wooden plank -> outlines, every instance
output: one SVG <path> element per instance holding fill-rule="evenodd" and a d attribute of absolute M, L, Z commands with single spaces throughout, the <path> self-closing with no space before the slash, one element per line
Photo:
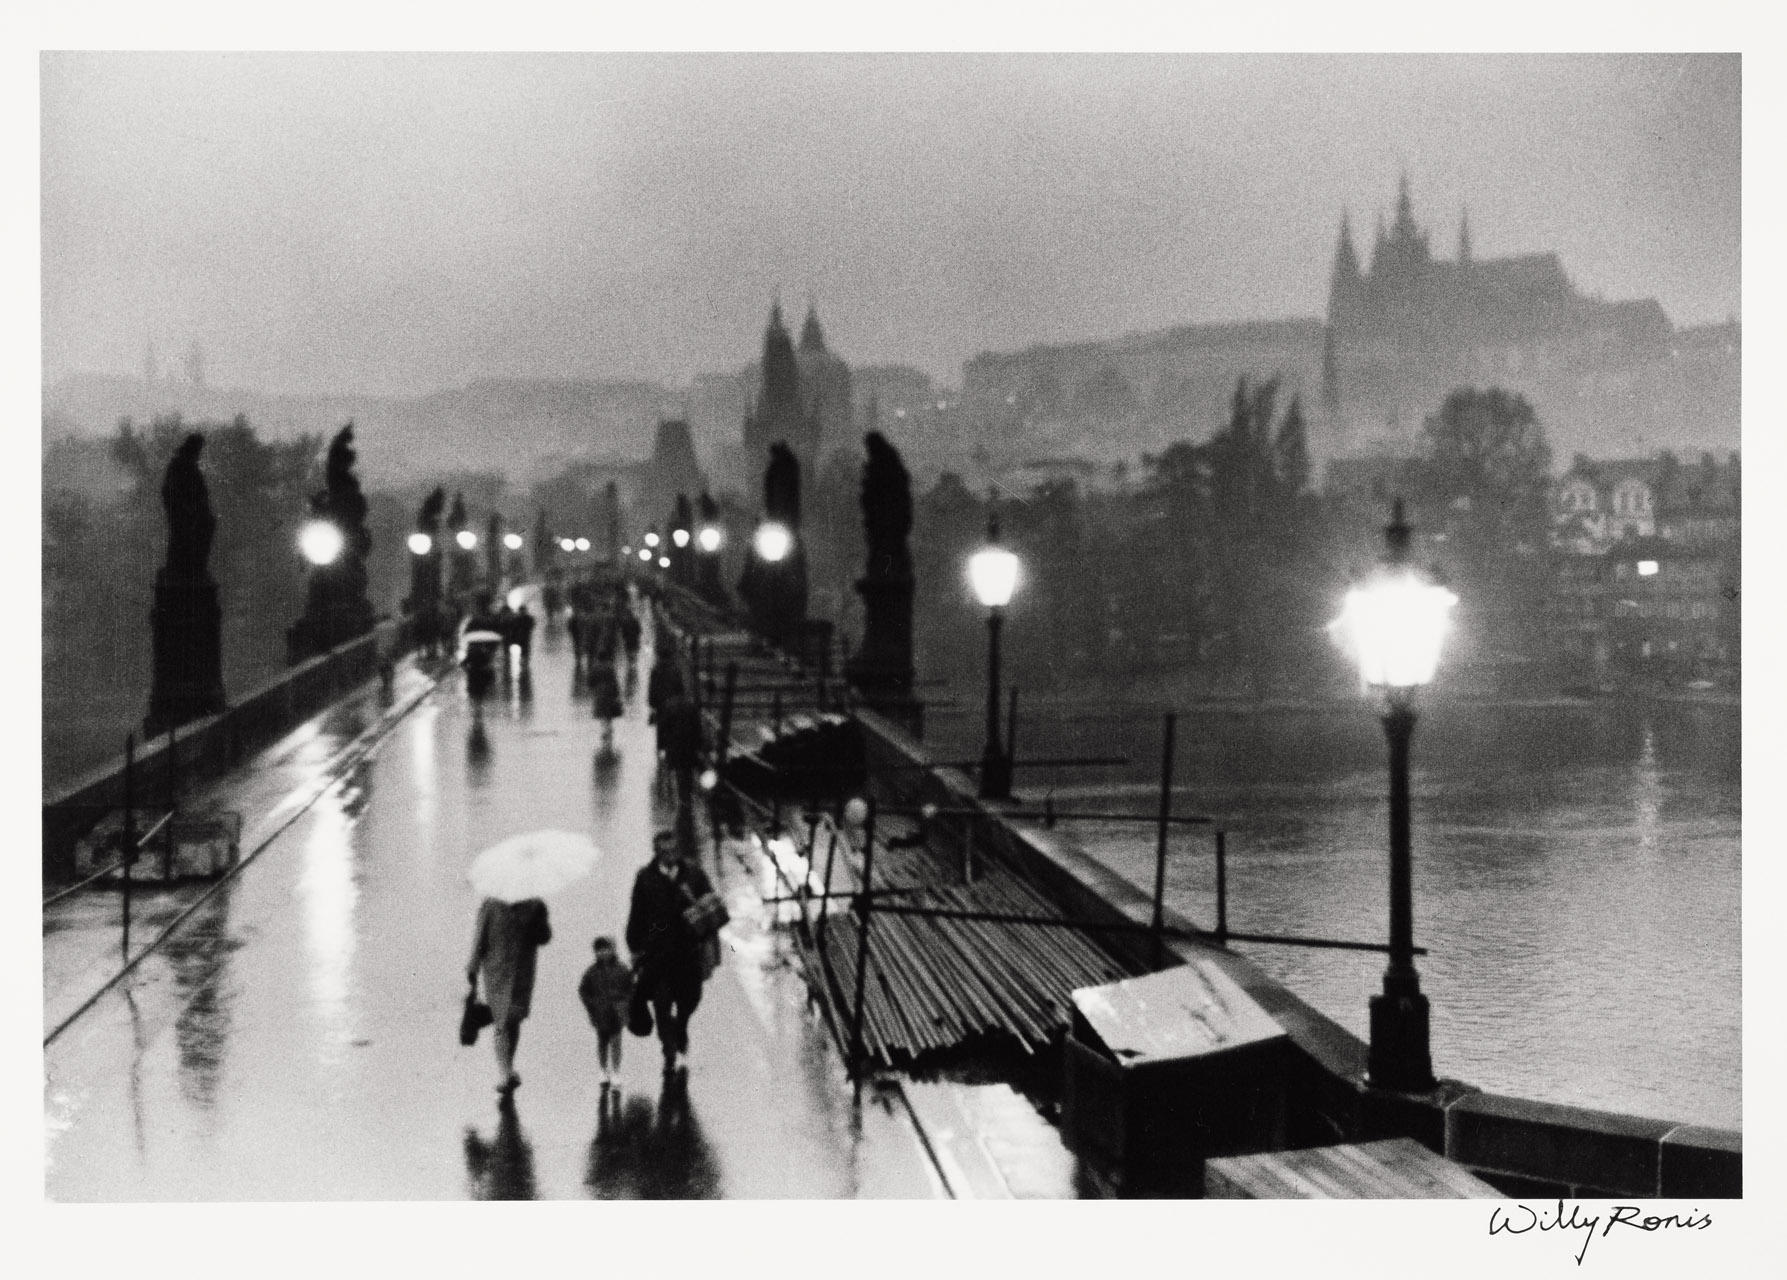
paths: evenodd
<path fill-rule="evenodd" d="M 1215 1194 L 1255 1198 L 1361 1199 L 1500 1198 L 1500 1193 L 1462 1167 L 1406 1137 L 1371 1142 L 1220 1158 L 1209 1161 L 1206 1186 Z"/>

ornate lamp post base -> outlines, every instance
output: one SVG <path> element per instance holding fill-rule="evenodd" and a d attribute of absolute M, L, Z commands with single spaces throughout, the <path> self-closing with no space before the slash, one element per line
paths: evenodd
<path fill-rule="evenodd" d="M 1419 990 L 1396 993 L 1387 991 L 1369 1000 L 1370 1042 L 1368 1061 L 1368 1083 L 1375 1088 L 1411 1093 L 1425 1092 L 1435 1087 L 1429 1047 L 1429 1001 Z"/>

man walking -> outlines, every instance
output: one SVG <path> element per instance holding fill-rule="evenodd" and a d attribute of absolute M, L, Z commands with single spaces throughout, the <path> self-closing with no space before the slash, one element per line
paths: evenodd
<path fill-rule="evenodd" d="M 653 837 L 654 857 L 636 875 L 625 933 L 626 944 L 636 959 L 637 982 L 651 1003 L 663 1050 L 665 1073 L 674 1072 L 688 1049 L 687 1025 L 700 1000 L 716 941 L 713 932 L 698 928 L 690 913 L 714 892 L 703 870 L 685 857 L 673 831 L 661 830 Z"/>

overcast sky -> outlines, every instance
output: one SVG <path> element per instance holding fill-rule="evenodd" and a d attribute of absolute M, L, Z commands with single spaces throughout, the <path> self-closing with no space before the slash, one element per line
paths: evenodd
<path fill-rule="evenodd" d="M 1200 321 L 1320 315 L 1341 210 L 1349 209 L 1362 254 L 1404 170 L 1436 251 L 1451 257 L 1465 205 L 1478 257 L 1555 248 L 1580 288 L 1612 298 L 1655 296 L 1678 325 L 1725 319 L 1739 310 L 1739 60 L 1713 56 L 764 56 L 47 54 L 42 65 L 44 375 L 140 369 L 146 340 L 176 361 L 195 338 L 204 346 L 213 384 L 279 391 L 422 392 L 484 376 L 685 378 L 752 359 L 772 294 L 797 313 L 816 295 L 832 347 L 852 363 L 911 362 L 952 383 L 972 353 Z"/>

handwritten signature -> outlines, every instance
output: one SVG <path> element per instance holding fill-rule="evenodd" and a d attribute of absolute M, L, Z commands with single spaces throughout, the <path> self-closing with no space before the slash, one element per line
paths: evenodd
<path fill-rule="evenodd" d="M 1554 1213 L 1538 1211 L 1523 1203 L 1492 1209 L 1488 1235 L 1522 1235 L 1535 1230 L 1541 1232 L 1579 1230 L 1583 1232 L 1581 1249 L 1576 1256 L 1577 1265 L 1581 1265 L 1598 1226 L 1603 1239 L 1618 1225 L 1649 1233 L 1669 1229 L 1704 1230 L 1712 1224 L 1712 1215 L 1696 1210 L 1684 1215 L 1642 1215 L 1641 1206 L 1613 1205 L 1605 1219 L 1599 1214 L 1587 1214 L 1580 1203 L 1571 1203 L 1566 1215 L 1564 1200 L 1559 1199 Z"/>

